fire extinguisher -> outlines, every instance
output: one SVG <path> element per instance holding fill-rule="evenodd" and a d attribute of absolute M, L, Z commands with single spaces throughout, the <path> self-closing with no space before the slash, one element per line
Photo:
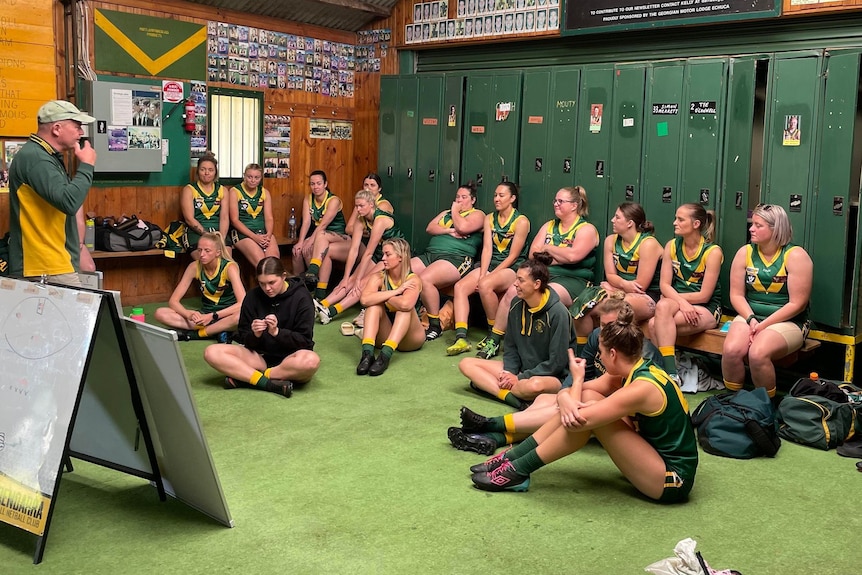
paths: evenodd
<path fill-rule="evenodd" d="M 184 107 L 184 126 L 185 130 L 189 132 L 193 132 L 196 130 L 195 117 L 195 106 L 194 102 L 190 99 L 186 99 Z"/>

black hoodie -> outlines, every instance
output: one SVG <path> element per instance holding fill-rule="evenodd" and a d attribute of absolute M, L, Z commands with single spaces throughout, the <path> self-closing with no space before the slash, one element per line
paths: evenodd
<path fill-rule="evenodd" d="M 305 349 L 312 350 L 314 346 L 313 331 L 315 313 L 312 297 L 299 278 L 289 278 L 284 292 L 270 299 L 259 286 L 247 293 L 243 301 L 238 326 L 237 341 L 249 349 L 266 356 L 282 359 L 299 350 Z M 261 319 L 270 314 L 274 314 L 278 319 L 279 332 L 275 337 L 265 331 L 260 337 L 256 337 L 251 329 L 251 322 L 256 319 Z"/>

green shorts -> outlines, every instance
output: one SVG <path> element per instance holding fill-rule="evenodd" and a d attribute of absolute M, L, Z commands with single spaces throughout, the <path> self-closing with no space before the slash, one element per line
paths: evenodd
<path fill-rule="evenodd" d="M 242 240 L 250 237 L 244 234 L 233 228 L 228 234 L 230 239 L 230 245 L 234 245 L 238 244 Z M 260 235 L 266 235 L 265 229 L 264 231 L 259 231 L 251 230 Z"/>
<path fill-rule="evenodd" d="M 551 275 L 549 278 L 549 283 L 556 283 L 564 288 L 573 300 L 581 294 L 585 288 L 592 284 L 590 281 L 583 278 L 559 275 Z"/>
<path fill-rule="evenodd" d="M 473 265 L 474 259 L 469 256 L 451 256 L 440 254 L 432 254 L 427 252 L 422 254 L 418 257 L 426 267 L 432 263 L 439 260 L 447 261 L 455 267 L 461 277 L 463 277 L 473 269 Z"/>
<path fill-rule="evenodd" d="M 676 471 L 666 466 L 666 476 L 664 489 L 661 496 L 658 501 L 662 503 L 677 503 L 686 501 L 694 484 L 694 477 L 688 478 L 684 478 Z"/>

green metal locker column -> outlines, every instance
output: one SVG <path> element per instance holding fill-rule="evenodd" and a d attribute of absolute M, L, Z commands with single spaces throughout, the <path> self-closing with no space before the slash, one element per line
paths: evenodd
<path fill-rule="evenodd" d="M 685 66 L 684 61 L 654 63 L 648 70 L 648 90 L 644 112 L 643 190 L 640 198 L 648 219 L 654 223 L 658 240 L 663 244 L 673 236 L 673 220 L 676 208 L 681 199 L 679 183 L 682 127 L 682 115 L 688 110 L 682 101 Z"/>
<path fill-rule="evenodd" d="M 725 131 L 724 150 L 721 166 L 722 174 L 722 192 L 718 208 L 718 234 L 717 243 L 723 247 L 725 259 L 720 278 L 724 307 L 729 310 L 729 285 L 728 276 L 731 262 L 735 253 L 747 240 L 749 193 L 749 184 L 751 175 L 752 140 L 754 131 L 755 95 L 758 59 L 754 57 L 730 58 L 729 67 L 726 116 L 723 122 Z M 769 61 L 764 59 L 760 65 L 767 66 Z"/>
<path fill-rule="evenodd" d="M 727 66 L 725 60 L 689 60 L 686 69 L 683 118 L 684 122 L 682 143 L 681 176 L 681 193 L 677 204 L 692 202 L 701 204 L 708 210 L 717 208 L 721 166 L 723 134 Z"/>
<path fill-rule="evenodd" d="M 441 163 L 438 178 L 438 200 L 436 208 L 437 213 L 449 208 L 455 196 L 458 187 L 462 183 L 460 166 L 461 158 L 461 147 L 464 119 L 464 75 L 445 75 L 444 86 L 444 100 L 445 122 L 443 126 L 443 138 L 441 144 L 440 159 Z"/>
<path fill-rule="evenodd" d="M 397 160 L 398 127 L 397 108 L 399 78 L 395 76 L 381 76 L 379 120 L 378 157 L 377 172 L 383 181 L 384 193 L 390 195 L 394 190 L 394 173 Z"/>
<path fill-rule="evenodd" d="M 552 79 L 552 109 L 550 129 L 550 138 L 544 170 L 546 174 L 547 190 L 543 207 L 544 213 L 548 214 L 542 221 L 552 218 L 552 201 L 557 191 L 561 188 L 575 185 L 573 161 L 577 153 L 576 147 L 581 73 L 580 68 L 566 67 L 554 68 Z"/>
<path fill-rule="evenodd" d="M 642 202 L 641 179 L 641 167 L 643 135 L 645 80 L 646 65 L 617 65 L 615 70 L 612 111 L 609 118 L 606 113 L 602 121 L 612 132 L 611 144 L 610 167 L 606 169 L 610 177 L 610 212 L 619 204 L 625 201 Z"/>
<path fill-rule="evenodd" d="M 794 242 L 807 247 L 809 212 L 814 200 L 813 188 L 814 180 L 814 157 L 822 83 L 823 61 L 819 52 L 775 55 L 767 97 L 768 111 L 765 132 L 764 182 L 761 203 L 771 203 L 781 205 L 788 213 L 793 229 Z M 797 127 L 793 134 L 788 133 L 794 128 L 789 124 L 796 119 Z"/>
<path fill-rule="evenodd" d="M 429 238 L 425 232 L 428 222 L 437 214 L 438 196 L 438 186 L 441 178 L 440 169 L 441 164 L 440 153 L 447 116 L 443 109 L 443 76 L 420 76 L 419 83 L 418 118 L 417 126 L 418 130 L 413 219 L 413 237 L 407 237 L 415 253 L 423 253 Z"/>
<path fill-rule="evenodd" d="M 419 77 L 414 76 L 400 77 L 398 84 L 397 118 L 398 134 L 396 167 L 393 178 L 389 180 L 393 185 L 387 187 L 388 180 L 384 180 L 385 195 L 393 204 L 395 220 L 407 239 L 412 237 L 414 228 L 415 195 L 414 188 L 418 175 L 417 154 Z M 422 230 L 425 224 L 421 223 Z"/>
<path fill-rule="evenodd" d="M 520 132 L 521 92 L 522 77 L 520 72 L 500 72 L 492 74 L 482 73 L 472 74 L 467 77 L 467 118 L 462 159 L 462 172 L 466 178 L 481 180 L 478 206 L 487 212 L 493 209 L 492 196 L 496 185 L 505 178 L 512 182 L 518 182 L 518 168 Z"/>
<path fill-rule="evenodd" d="M 609 193 L 610 147 L 612 131 L 615 127 L 614 115 L 611 108 L 615 74 L 614 69 L 606 66 L 586 66 L 581 71 L 580 103 L 576 128 L 576 152 L 572 158 L 575 184 L 583 186 L 587 193 L 589 208 L 589 219 L 596 227 L 601 237 L 605 237 L 610 230 Z M 601 256 L 597 265 L 601 271 Z M 614 201 L 614 207 L 622 201 Z"/>
<path fill-rule="evenodd" d="M 540 69 L 524 73 L 521 125 L 520 177 L 518 182 L 521 190 L 518 209 L 527 216 L 531 223 L 531 231 L 535 232 L 540 221 L 546 221 L 548 213 L 547 204 L 548 189 L 546 183 L 547 175 L 551 168 L 548 156 L 548 151 L 551 144 L 550 128 L 552 121 L 552 108 L 554 104 L 551 94 L 551 85 L 552 73 L 550 69 Z"/>
<path fill-rule="evenodd" d="M 851 221 L 852 189 L 859 190 L 859 167 L 857 162 L 854 170 L 853 143 L 857 130 L 858 91 L 860 71 L 860 51 L 830 51 L 826 60 L 826 78 L 822 129 L 818 146 L 817 194 L 814 200 L 807 247 L 815 266 L 811 303 L 811 316 L 818 323 L 835 328 L 856 327 L 856 310 L 859 304 L 858 300 L 860 252 L 858 209 L 855 220 Z"/>

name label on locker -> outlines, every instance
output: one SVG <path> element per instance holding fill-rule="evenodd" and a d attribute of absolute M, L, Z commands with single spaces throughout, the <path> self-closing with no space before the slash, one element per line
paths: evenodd
<path fill-rule="evenodd" d="M 423 125 L 430 126 L 437 126 L 438 122 L 437 118 L 423 118 Z"/>
<path fill-rule="evenodd" d="M 717 114 L 717 101 L 701 101 L 697 102 L 690 102 L 690 114 L 696 114 L 713 115 Z"/>
<path fill-rule="evenodd" d="M 652 105 L 652 115 L 677 115 L 679 112 L 679 103 L 658 103 Z"/>
<path fill-rule="evenodd" d="M 528 116 L 528 124 L 543 124 L 543 116 Z"/>
<path fill-rule="evenodd" d="M 471 126 L 471 133 L 478 134 L 484 134 L 485 132 L 485 126 Z"/>

